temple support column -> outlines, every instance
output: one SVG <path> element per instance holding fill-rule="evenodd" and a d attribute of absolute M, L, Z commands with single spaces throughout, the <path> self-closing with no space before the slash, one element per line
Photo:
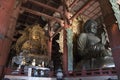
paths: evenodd
<path fill-rule="evenodd" d="M 65 76 L 67 76 L 69 71 L 71 72 L 73 69 L 73 51 L 72 53 L 73 50 L 72 46 L 73 48 L 72 41 L 72 34 L 71 36 L 72 32 L 70 28 L 70 21 L 71 15 L 69 11 L 69 1 L 67 1 L 63 0 L 63 7 L 64 15 L 63 13 L 64 23 L 63 38 L 63 69 Z"/>
<path fill-rule="evenodd" d="M 63 69 L 63 71 L 65 75 L 67 74 L 68 70 L 68 60 L 67 62 L 68 58 L 67 55 L 68 57 L 67 50 L 67 46 L 66 42 L 67 44 L 66 34 L 66 30 L 64 28 L 63 33 L 63 63 L 62 61 L 63 65 L 62 63 Z"/>
<path fill-rule="evenodd" d="M 0 79 L 3 77 L 4 73 L 4 69 L 6 65 L 7 60 L 9 51 L 10 50 L 10 46 L 13 38 L 12 39 L 13 35 L 15 28 L 16 21 L 17 17 L 16 19 L 18 13 L 17 9 L 18 10 L 16 7 L 17 10 L 15 10 L 15 5 L 16 0 L 0 0 L 0 35 L 4 36 L 0 39 Z"/>
<path fill-rule="evenodd" d="M 63 57 L 62 64 L 64 75 L 67 75 L 68 73 L 68 55 L 67 42 L 67 31 L 66 30 L 68 27 L 69 26 L 66 19 L 64 19 L 64 23 L 63 36 L 63 54 L 62 59 Z M 67 12 L 67 11 L 64 7 L 64 13 L 66 16 Z"/>
<path fill-rule="evenodd" d="M 67 30 L 67 46 L 68 50 L 67 48 L 68 52 L 68 71 L 71 73 L 73 70 L 73 33 L 71 29 L 69 27 Z"/>
<path fill-rule="evenodd" d="M 48 55 L 50 60 L 51 60 L 52 50 L 52 38 L 50 38 L 48 42 Z"/>
<path fill-rule="evenodd" d="M 114 13 L 112 9 L 112 7 L 109 1 L 110 0 L 99 0 L 100 5 L 103 13 L 104 22 L 107 28 L 108 35 L 110 40 L 110 46 L 112 49 L 112 53 L 115 64 L 115 68 L 117 72 L 118 78 L 119 78 L 120 78 L 120 61 L 119 63 L 120 59 L 120 38 L 119 34 L 120 36 L 120 31 L 117 24 L 115 23 L 116 21 L 116 17 L 115 19 Z M 118 79 L 119 80 L 120 80 L 120 79 Z"/>
<path fill-rule="evenodd" d="M 118 77 L 119 79 L 117 80 L 120 80 L 120 61 L 119 63 L 120 59 L 120 31 L 117 24 L 113 24 L 112 26 L 108 28 L 109 36 L 110 41 L 110 45 L 112 49 L 112 53 L 115 64 L 115 68 L 117 72 Z"/>

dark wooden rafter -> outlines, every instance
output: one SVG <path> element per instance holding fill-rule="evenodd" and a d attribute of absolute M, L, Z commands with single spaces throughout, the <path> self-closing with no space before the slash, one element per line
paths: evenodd
<path fill-rule="evenodd" d="M 52 38 L 53 38 L 64 28 L 62 27 L 61 27 L 56 31 L 55 32 L 51 37 Z"/>
<path fill-rule="evenodd" d="M 102 11 L 100 11 L 93 13 L 92 11 L 93 15 L 89 18 L 93 18 L 95 16 L 100 16 L 98 14 Z"/>
<path fill-rule="evenodd" d="M 75 18 L 80 14 L 83 9 L 85 9 L 85 7 L 89 5 L 89 3 L 93 0 L 88 0 L 77 12 L 69 19 L 71 20 Z"/>
<path fill-rule="evenodd" d="M 102 11 L 99 11 L 92 16 L 90 17 L 92 18 L 96 15 L 100 13 Z"/>
<path fill-rule="evenodd" d="M 92 13 L 99 8 L 101 6 L 98 5 L 94 10 L 90 11 L 89 10 L 89 15 L 91 14 L 93 14 L 91 13 L 96 14 L 94 13 Z"/>
<path fill-rule="evenodd" d="M 26 22 L 25 24 L 29 23 L 33 24 L 35 23 L 29 20 L 26 21 L 25 19 L 18 19 L 19 22 Z M 23 23 L 21 23 L 21 24 L 22 24 Z"/>
<path fill-rule="evenodd" d="M 50 20 L 57 20 L 55 21 L 61 24 L 63 24 L 63 20 L 62 20 L 58 18 L 53 17 L 43 13 L 36 11 L 23 7 L 21 7 L 24 11 L 28 12 L 34 15 L 40 16 L 44 16 L 44 17 L 49 19 Z M 61 27 L 51 36 L 49 37 L 53 38 L 60 30 L 61 32 L 62 27 Z M 50 27 L 50 26 L 49 25 L 49 27 Z M 52 26 L 51 25 L 51 27 L 52 27 Z"/>
<path fill-rule="evenodd" d="M 92 4 L 89 4 L 90 7 L 94 5 L 97 1 L 95 0 L 94 1 Z M 88 8 L 87 9 L 83 9 L 85 10 L 81 13 L 83 13 L 87 10 L 88 12 Z"/>
<path fill-rule="evenodd" d="M 57 22 L 61 24 L 62 22 L 63 24 L 63 20 L 62 20 L 58 18 L 53 17 L 43 13 L 36 11 L 34 11 L 34 10 L 23 7 L 20 8 L 27 12 L 38 16 L 43 16 L 48 19 L 52 20 L 56 20 Z"/>
<path fill-rule="evenodd" d="M 62 13 L 62 11 L 60 10 L 47 5 L 39 2 L 37 1 L 31 0 L 27 0 L 32 3 L 43 7 L 47 9 L 49 9 L 56 12 Z"/>
<path fill-rule="evenodd" d="M 75 0 L 68 6 L 71 8 L 73 8 L 77 3 L 78 2 L 81 0 Z"/>
<path fill-rule="evenodd" d="M 23 16 L 34 19 L 37 19 L 39 17 L 33 17 L 32 15 L 22 14 Z"/>
<path fill-rule="evenodd" d="M 79 13 L 83 16 L 87 16 L 86 17 L 90 18 L 90 16 L 82 13 Z M 78 16 L 79 16 L 79 15 L 78 14 Z"/>
<path fill-rule="evenodd" d="M 59 27 L 57 31 L 53 31 L 56 33 L 52 34 L 50 33 L 52 33 L 52 29 L 56 26 L 53 25 L 57 23 L 57 22 L 53 20 L 49 20 L 48 25 L 48 29 L 49 35 L 51 39 L 55 37 L 55 35 L 59 33 L 62 29 L 61 28 L 63 28 L 62 24 L 60 24 L 60 29 Z M 61 9 L 62 11 L 61 7 L 60 5 L 58 9 Z M 54 12 L 53 15 L 55 14 Z M 49 2 L 48 1 L 48 3 L 49 3 Z"/>
<path fill-rule="evenodd" d="M 51 1 L 47 1 L 45 5 L 48 5 L 50 2 Z M 40 12 L 44 12 L 46 10 L 44 9 Z"/>
<path fill-rule="evenodd" d="M 56 33 L 52 34 L 52 29 L 54 28 L 54 24 L 57 22 L 53 21 L 54 22 L 53 24 L 50 20 L 48 24 L 48 30 L 49 36 L 52 40 L 63 28 L 63 26 L 62 26 L 55 31 L 54 32 Z"/>
<path fill-rule="evenodd" d="M 94 10 L 90 11 L 87 9 L 87 10 L 89 13 L 88 12 L 89 15 L 87 15 L 84 14 L 85 10 L 84 13 L 83 11 L 81 15 L 87 16 L 88 18 L 92 18 L 89 16 L 90 15 L 93 14 L 94 14 L 98 15 L 97 14 L 93 12 L 99 8 L 99 4 Z M 95 16 L 91 16 L 93 17 Z"/>
<path fill-rule="evenodd" d="M 43 8 L 41 12 L 44 12 L 46 10 L 44 9 Z M 49 5 L 47 4 L 51 1 L 47 1 L 46 5 Z M 41 17 L 39 15 L 39 18 L 37 20 Z"/>
<path fill-rule="evenodd" d="M 38 20 L 37 19 L 37 17 L 33 17 L 32 15 L 22 14 L 20 15 L 23 17 L 27 17 L 27 19 L 23 18 L 18 18 L 19 23 L 20 22 L 26 22 L 24 24 L 30 23 L 33 24 L 34 22 L 28 19 Z M 22 24 L 23 23 L 21 23 L 21 24 Z"/>

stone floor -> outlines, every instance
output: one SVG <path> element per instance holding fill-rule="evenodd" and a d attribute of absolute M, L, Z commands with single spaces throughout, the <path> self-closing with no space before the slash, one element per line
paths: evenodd
<path fill-rule="evenodd" d="M 56 78 L 42 77 L 35 77 L 21 76 L 17 76 L 5 75 L 5 78 L 9 78 L 11 80 L 56 80 Z M 63 79 L 66 80 L 108 80 L 106 79 L 110 78 L 114 80 L 118 80 L 117 77 L 118 76 L 97 76 L 93 77 L 78 77 L 74 78 L 72 77 Z"/>

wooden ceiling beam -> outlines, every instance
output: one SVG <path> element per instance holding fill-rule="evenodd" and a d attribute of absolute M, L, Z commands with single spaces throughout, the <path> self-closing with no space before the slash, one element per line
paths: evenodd
<path fill-rule="evenodd" d="M 88 18 L 90 18 L 90 16 L 83 13 L 81 13 L 79 14 Z"/>
<path fill-rule="evenodd" d="M 47 9 L 49 9 L 56 12 L 62 13 L 62 11 L 58 9 L 52 7 L 44 4 L 37 1 L 31 0 L 27 0 L 30 2 L 39 6 L 41 6 Z"/>
<path fill-rule="evenodd" d="M 43 13 L 36 11 L 23 7 L 20 8 L 27 12 L 38 16 L 43 16 L 48 19 L 52 20 L 56 20 L 58 23 L 62 24 L 63 22 L 64 21 L 58 18 L 53 17 Z"/>
<path fill-rule="evenodd" d="M 63 29 L 63 28 L 64 27 L 60 27 L 59 29 L 55 31 L 55 33 L 50 37 L 53 38 Z"/>
<path fill-rule="evenodd" d="M 30 21 L 27 20 L 27 21 L 23 19 L 19 19 L 19 24 L 25 24 L 24 27 L 25 25 L 34 24 L 36 22 Z"/>
<path fill-rule="evenodd" d="M 95 0 L 92 4 L 88 5 L 91 6 L 89 8 L 93 6 L 97 1 Z M 88 12 L 88 9 L 86 9 L 81 13 L 83 13 L 87 10 Z"/>
<path fill-rule="evenodd" d="M 93 9 L 95 10 L 89 11 L 89 16 L 92 12 L 94 15 L 94 11 L 98 9 L 100 6 L 98 5 L 99 6 L 95 6 L 97 7 Z"/>
<path fill-rule="evenodd" d="M 96 13 L 92 16 L 89 18 L 92 18 L 97 15 L 98 17 L 97 13 L 98 14 L 102 11 L 100 11 Z"/>
<path fill-rule="evenodd" d="M 69 19 L 71 20 L 75 18 L 80 14 L 83 9 L 85 9 L 85 7 L 89 5 L 89 3 L 93 0 L 88 0 L 77 12 Z"/>
<path fill-rule="evenodd" d="M 69 8 L 73 8 L 77 3 L 78 2 L 81 0 L 74 0 L 69 6 Z"/>
<path fill-rule="evenodd" d="M 34 19 L 38 19 L 38 17 L 33 17 L 32 15 L 22 14 L 21 15 L 23 16 Z"/>

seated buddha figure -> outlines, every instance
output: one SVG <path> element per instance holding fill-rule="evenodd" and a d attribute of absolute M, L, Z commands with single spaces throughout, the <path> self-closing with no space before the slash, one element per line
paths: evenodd
<path fill-rule="evenodd" d="M 83 27 L 84 28 L 84 32 L 79 35 L 78 38 L 77 43 L 78 53 L 81 57 L 82 59 L 86 59 L 90 60 L 95 59 L 103 59 L 107 56 L 111 56 L 111 53 L 108 52 L 108 49 L 105 48 L 105 43 L 102 43 L 101 38 L 97 36 L 97 30 L 98 32 L 97 28 L 98 30 L 97 23 L 97 22 L 93 20 L 89 19 L 91 20 L 87 20 Z"/>

